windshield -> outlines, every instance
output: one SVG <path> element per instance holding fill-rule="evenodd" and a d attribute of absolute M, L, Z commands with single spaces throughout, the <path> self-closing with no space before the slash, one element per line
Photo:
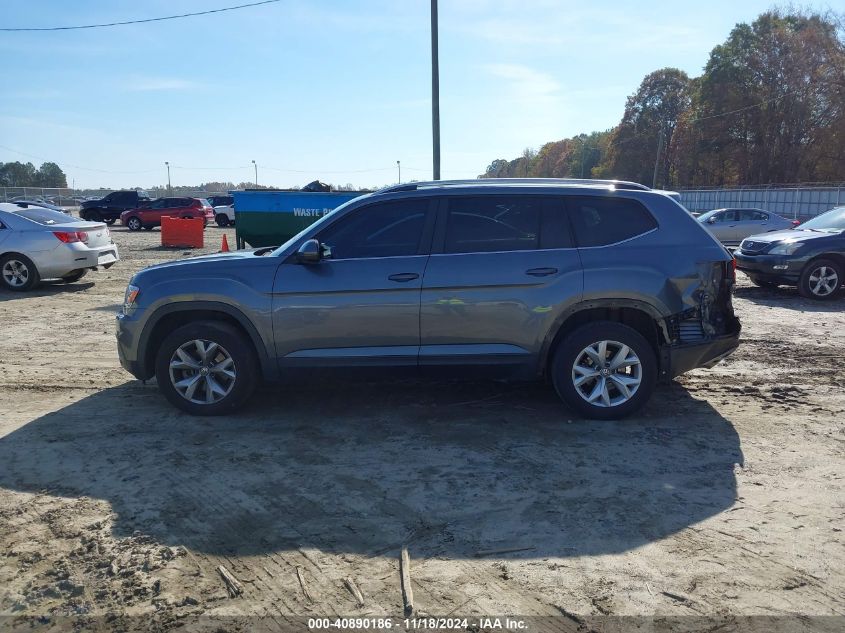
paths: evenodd
<path fill-rule="evenodd" d="M 699 215 L 697 219 L 700 221 L 705 221 L 719 212 L 723 210 L 724 209 L 715 209 Z"/>
<path fill-rule="evenodd" d="M 355 198 L 340 205 L 330 212 L 312 224 L 304 228 L 304 229 L 273 251 L 272 255 L 279 255 L 287 248 L 310 232 L 317 231 L 338 212 L 355 202 L 371 194 L 366 194 Z"/>
<path fill-rule="evenodd" d="M 828 211 L 800 225 L 797 229 L 810 229 L 845 230 L 845 207 L 839 207 Z"/>
<path fill-rule="evenodd" d="M 15 214 L 41 225 L 50 225 L 74 223 L 84 221 L 60 212 L 42 208 L 30 208 L 16 211 Z"/>

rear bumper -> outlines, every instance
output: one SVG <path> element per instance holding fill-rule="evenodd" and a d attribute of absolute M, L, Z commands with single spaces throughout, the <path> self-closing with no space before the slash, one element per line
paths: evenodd
<path fill-rule="evenodd" d="M 739 330 L 735 333 L 721 336 L 702 343 L 684 345 L 668 346 L 665 350 L 664 362 L 668 364 L 667 371 L 661 373 L 664 379 L 670 379 L 696 368 L 710 368 L 731 354 L 739 346 Z"/>
<path fill-rule="evenodd" d="M 70 244 L 62 244 L 54 250 L 42 253 L 33 258 L 43 279 L 60 278 L 79 270 L 95 268 L 99 266 L 109 267 L 119 260 L 119 253 L 116 245 L 112 244 L 96 247 L 89 247 L 83 244 L 74 243 Z"/>
<path fill-rule="evenodd" d="M 747 274 L 764 280 L 788 284 L 796 284 L 806 260 L 776 255 L 748 255 L 736 250 L 734 255 L 738 269 Z"/>

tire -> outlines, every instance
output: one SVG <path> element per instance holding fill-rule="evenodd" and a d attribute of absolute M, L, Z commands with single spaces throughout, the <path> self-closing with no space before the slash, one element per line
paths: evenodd
<path fill-rule="evenodd" d="M 228 227 L 230 223 L 229 217 L 225 214 L 221 213 L 215 217 L 216 222 L 219 227 L 224 228 Z"/>
<path fill-rule="evenodd" d="M 833 260 L 821 258 L 809 262 L 802 271 L 798 284 L 799 293 L 804 297 L 816 300 L 831 300 L 840 295 L 842 285 L 845 280 L 842 266 Z"/>
<path fill-rule="evenodd" d="M 127 219 L 126 226 L 131 231 L 137 231 L 141 230 L 142 226 L 142 222 L 137 216 L 132 216 Z"/>
<path fill-rule="evenodd" d="M 100 212 L 95 210 L 96 211 L 89 211 L 85 219 L 89 221 L 98 222 L 104 221 Z"/>
<path fill-rule="evenodd" d="M 81 269 L 70 275 L 62 277 L 62 281 L 66 283 L 73 283 L 80 280 L 82 278 L 88 273 L 88 269 Z"/>
<path fill-rule="evenodd" d="M 21 254 L 13 253 L 9 253 L 0 258 L 0 285 L 7 290 L 23 292 L 34 288 L 40 283 L 40 276 L 34 263 L 27 257 Z"/>
<path fill-rule="evenodd" d="M 178 328 L 164 339 L 156 353 L 155 372 L 158 385 L 163 394 L 173 405 L 192 415 L 214 416 L 230 413 L 242 407 L 253 392 L 259 377 L 257 357 L 251 341 L 235 327 L 219 321 L 198 321 Z M 216 355 L 204 359 L 195 341 L 199 341 L 208 353 L 211 343 L 218 346 Z M 229 359 L 232 364 L 221 368 Z M 211 378 L 218 389 L 212 389 Z M 171 370 L 171 362 L 177 364 Z M 179 390 L 176 385 L 182 383 Z"/>
<path fill-rule="evenodd" d="M 116 220 L 116 218 L 112 218 L 104 221 L 108 226 L 111 226 L 115 224 Z"/>
<path fill-rule="evenodd" d="M 637 411 L 647 402 L 655 388 L 658 372 L 657 359 L 653 348 L 639 332 L 628 326 L 609 321 L 599 321 L 579 327 L 560 341 L 556 348 L 550 368 L 552 381 L 557 393 L 567 406 L 587 418 L 607 420 L 622 418 Z M 605 366 L 597 370 L 592 369 L 594 362 L 591 358 L 588 349 L 596 356 L 600 355 L 602 341 L 605 346 Z M 615 361 L 617 352 L 625 355 L 619 359 L 628 363 L 615 372 L 610 364 Z M 576 385 L 576 377 L 580 383 Z"/>
<path fill-rule="evenodd" d="M 752 276 L 748 276 L 753 284 L 761 288 L 771 289 L 775 289 L 779 287 L 779 283 L 771 281 Z"/>

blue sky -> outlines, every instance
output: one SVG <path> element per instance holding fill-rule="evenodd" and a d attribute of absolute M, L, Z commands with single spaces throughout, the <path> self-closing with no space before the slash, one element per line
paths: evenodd
<path fill-rule="evenodd" d="M 3 98 L 0 102 L 0 161 L 57 161 L 78 187 L 150 186 L 167 182 L 164 161 L 171 162 L 173 184 L 196 184 L 210 180 L 251 181 L 256 160 L 259 184 L 302 185 L 314 179 L 368 186 L 396 182 L 396 160 L 402 160 L 402 180 L 431 178 L 429 0 L 284 0 L 276 4 L 187 19 L 93 30 L 38 33 L 0 33 L 0 57 L 3 61 Z M 581 132 L 611 128 L 620 119 L 626 98 L 648 72 L 668 65 L 699 75 L 711 48 L 725 39 L 736 22 L 749 21 L 773 5 L 766 1 L 652 2 L 619 1 L 592 3 L 555 0 L 440 0 L 442 178 L 474 178 L 495 158 L 514 158 L 524 149 Z M 146 18 L 230 6 L 247 0 L 4 0 L 0 5 L 0 27 L 57 26 Z"/>

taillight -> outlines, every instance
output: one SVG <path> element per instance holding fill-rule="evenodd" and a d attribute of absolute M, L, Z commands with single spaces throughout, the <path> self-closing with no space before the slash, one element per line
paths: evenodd
<path fill-rule="evenodd" d="M 796 219 L 791 221 L 792 226 L 795 227 L 800 225 L 801 221 Z"/>
<path fill-rule="evenodd" d="M 729 276 L 732 282 L 736 283 L 736 258 L 732 257 L 728 268 L 729 272 Z"/>
<path fill-rule="evenodd" d="M 76 242 L 87 243 L 89 237 L 87 232 L 52 232 L 61 242 L 66 243 L 72 243 Z"/>

